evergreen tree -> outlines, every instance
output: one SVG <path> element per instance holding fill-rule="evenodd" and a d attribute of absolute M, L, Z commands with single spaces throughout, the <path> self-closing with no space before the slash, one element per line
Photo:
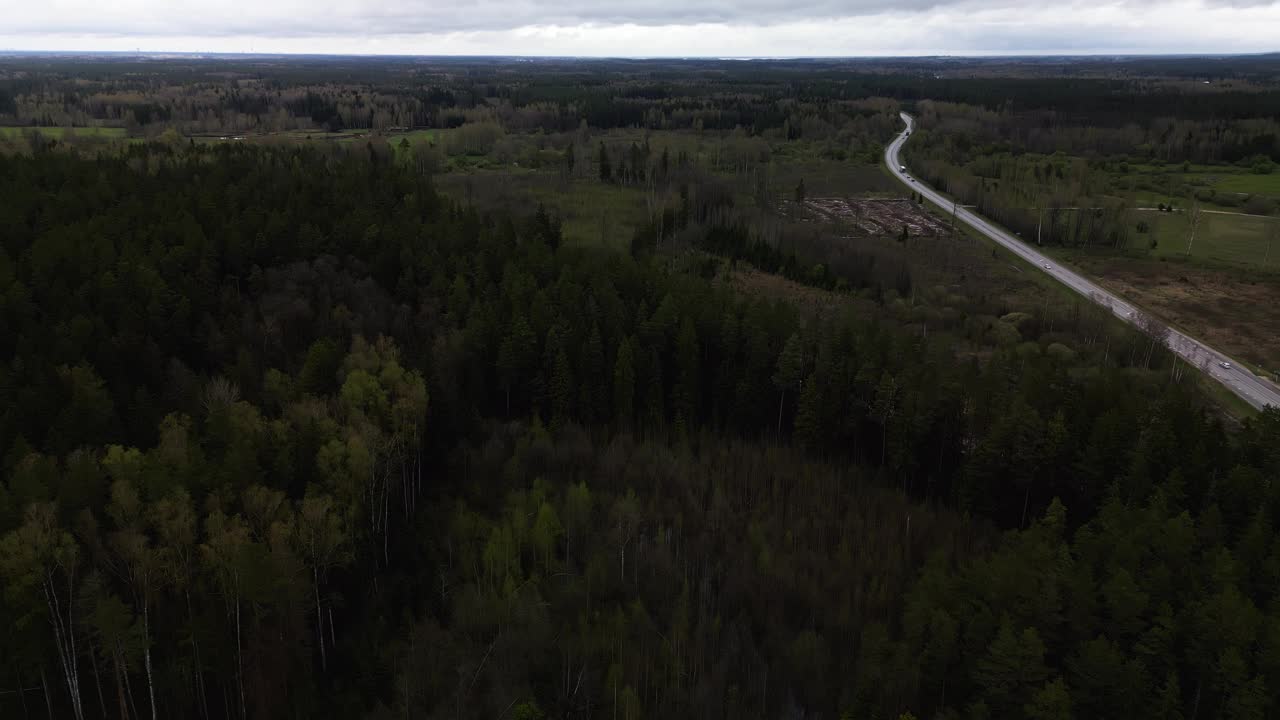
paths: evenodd
<path fill-rule="evenodd" d="M 582 400 L 580 409 L 583 420 L 591 424 L 597 420 L 607 420 L 609 416 L 608 407 L 608 380 L 605 375 L 605 363 L 602 339 L 598 324 L 593 321 L 582 351 L 582 371 L 581 384 Z"/>
<path fill-rule="evenodd" d="M 777 424 L 777 432 L 780 437 L 783 411 L 787 391 L 792 388 L 799 392 L 799 384 L 803 376 L 804 367 L 803 346 L 798 333 L 792 333 L 783 348 L 777 360 L 773 381 L 780 393 Z"/>
<path fill-rule="evenodd" d="M 598 163 L 599 179 L 603 182 L 608 183 L 612 181 L 613 177 L 613 173 L 608 152 L 606 147 L 602 141 L 599 145 L 598 156 Z"/>
<path fill-rule="evenodd" d="M 646 431 L 653 433 L 661 432 L 664 426 L 666 413 L 664 400 L 666 393 L 664 381 L 662 359 L 656 348 L 651 351 L 647 372 L 647 386 L 645 394 Z"/>
<path fill-rule="evenodd" d="M 672 407 L 678 428 L 684 432 L 691 430 L 698 419 L 697 413 L 700 394 L 699 369 L 699 347 L 695 328 L 691 319 L 686 317 L 681 324 L 676 343 L 677 369 L 677 381 L 673 391 Z"/>
<path fill-rule="evenodd" d="M 1015 631 L 1010 619 L 1006 616 L 982 658 L 978 660 L 973 669 L 973 680 L 983 689 L 983 694 L 997 716 L 1003 716 L 1006 711 L 1026 705 L 1048 674 L 1044 661 L 1045 647 L 1035 628 L 1025 628 L 1019 633 Z"/>
<path fill-rule="evenodd" d="M 822 409 L 822 389 L 817 380 L 816 373 L 812 373 L 802 384 L 799 396 L 794 424 L 796 440 L 804 447 L 811 449 L 820 449 L 825 442 L 826 430 Z"/>
<path fill-rule="evenodd" d="M 537 352 L 535 335 L 523 315 L 516 315 L 503 338 L 498 352 L 496 364 L 506 398 L 505 408 L 508 415 L 511 410 L 511 397 L 513 390 L 528 381 L 528 372 L 532 368 Z"/>
<path fill-rule="evenodd" d="M 558 428 L 571 417 L 572 401 L 574 387 L 572 374 L 567 353 L 562 347 L 557 353 L 551 375 L 549 391 L 552 411 L 552 426 Z"/>
<path fill-rule="evenodd" d="M 624 337 L 617 350 L 613 376 L 613 402 L 614 416 L 619 427 L 624 429 L 630 427 L 634 413 L 634 399 L 636 380 L 631 339 Z"/>
<path fill-rule="evenodd" d="M 1025 717 L 1031 720 L 1073 720 L 1070 698 L 1065 684 L 1061 678 L 1055 678 L 1036 691 L 1024 709 Z"/>

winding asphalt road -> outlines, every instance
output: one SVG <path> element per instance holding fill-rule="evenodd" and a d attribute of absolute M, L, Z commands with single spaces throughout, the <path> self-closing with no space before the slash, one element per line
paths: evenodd
<path fill-rule="evenodd" d="M 957 218 L 1078 293 L 1108 309 L 1123 321 L 1136 325 L 1143 319 L 1143 312 L 1120 297 L 1070 269 L 1061 267 L 1051 258 L 1041 253 L 979 215 L 962 207 L 954 207 L 952 199 L 923 184 L 908 173 L 900 162 L 899 151 L 914 127 L 914 119 L 906 113 L 901 113 L 906 128 L 885 150 L 885 161 L 889 170 L 907 186 L 918 191 L 928 200 L 948 212 L 954 211 Z M 1252 406 L 1260 409 L 1269 405 L 1280 408 L 1280 388 L 1257 376 L 1223 353 L 1173 328 L 1168 328 L 1166 343 L 1170 349 L 1191 364 L 1201 369 Z"/>

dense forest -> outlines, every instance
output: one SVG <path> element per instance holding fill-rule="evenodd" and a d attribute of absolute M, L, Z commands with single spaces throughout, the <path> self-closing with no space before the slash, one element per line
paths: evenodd
<path fill-rule="evenodd" d="M 1046 294 L 1042 304 L 1013 306 L 970 271 L 944 282 L 929 261 L 908 262 L 909 240 L 853 254 L 793 228 L 769 237 L 732 212 L 748 200 L 717 188 L 710 174 L 649 173 L 672 198 L 617 249 L 567 244 L 558 213 L 485 207 L 439 192 L 431 172 L 376 143 L 277 146 L 164 140 L 87 149 L 37 138 L 0 158 L 0 618 L 0 717 L 360 717 L 1267 718 L 1280 708 L 1280 493 L 1280 410 L 1235 421 L 1216 409 L 1157 337 L 1127 329 L 1083 301 Z M 789 292 L 771 296 L 736 281 L 746 270 L 773 275 Z M 829 107 L 853 107 L 872 93 L 854 91 Z M 569 131 L 589 116 L 567 108 Z M 630 167 L 661 167 L 657 153 Z"/>

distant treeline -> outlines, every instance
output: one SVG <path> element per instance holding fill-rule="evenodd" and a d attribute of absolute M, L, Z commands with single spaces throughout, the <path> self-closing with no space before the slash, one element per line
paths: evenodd
<path fill-rule="evenodd" d="M 57 58 L 12 58 L 0 65 L 0 122 L 23 125 L 63 126 L 107 124 L 141 131 L 148 125 L 174 125 L 187 132 L 233 132 L 273 130 L 414 127 L 453 128 L 491 110 L 513 129 L 565 132 L 584 122 L 593 127 L 748 129 L 757 133 L 797 124 L 805 114 L 873 113 L 874 109 L 847 106 L 849 101 L 883 98 L 911 104 L 924 99 L 974 105 L 1001 112 L 1034 113 L 1037 123 L 1118 128 L 1170 117 L 1205 123 L 1231 123 L 1280 116 L 1280 59 L 1256 58 L 1200 63 L 1118 61 L 1112 68 L 1090 60 L 1046 65 L 1035 63 L 872 61 L 680 61 L 544 61 L 518 64 L 478 61 L 317 58 L 305 62 L 258 60 L 160 60 Z M 1211 86 L 1189 78 L 1211 78 Z"/>

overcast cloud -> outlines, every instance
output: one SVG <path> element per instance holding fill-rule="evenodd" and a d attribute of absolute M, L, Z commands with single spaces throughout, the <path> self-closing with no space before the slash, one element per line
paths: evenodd
<path fill-rule="evenodd" d="M 1246 52 L 1280 51 L 1280 0 L 1087 0 L 1057 4 L 1011 0 L 707 0 L 262 0 L 167 0 L 0 0 L 0 49 L 411 54 L 581 55 L 596 56 L 846 56 L 871 55 Z"/>

